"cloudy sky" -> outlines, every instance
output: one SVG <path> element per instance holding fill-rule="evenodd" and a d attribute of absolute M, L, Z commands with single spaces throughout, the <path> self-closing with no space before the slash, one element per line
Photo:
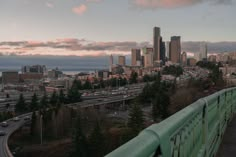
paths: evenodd
<path fill-rule="evenodd" d="M 235 18 L 236 12 L 236 4 L 235 0 L 0 0 L 0 53 L 5 54 L 10 54 L 12 53 L 21 55 L 36 54 L 67 55 L 91 55 L 95 56 L 113 53 L 120 54 L 128 54 L 130 49 L 134 47 L 143 47 L 144 45 L 151 46 L 152 40 L 152 30 L 155 25 L 161 27 L 161 34 L 166 42 L 174 35 L 181 35 L 183 43 L 183 50 L 190 52 L 197 52 L 199 48 L 199 41 L 205 41 L 209 42 L 209 52 L 236 51 L 236 22 Z"/>

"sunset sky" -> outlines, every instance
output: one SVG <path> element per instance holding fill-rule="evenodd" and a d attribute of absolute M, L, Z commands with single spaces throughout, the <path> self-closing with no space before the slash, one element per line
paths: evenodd
<path fill-rule="evenodd" d="M 223 51 L 236 51 L 236 22 L 235 18 L 236 12 L 236 2 L 233 0 L 0 0 L 0 54 L 13 54 L 22 55 L 35 54 L 66 55 L 90 55 L 94 56 L 114 53 L 117 54 L 128 54 L 131 48 L 135 47 L 152 46 L 152 30 L 155 25 L 161 27 L 161 34 L 166 42 L 172 35 L 180 35 L 182 38 L 184 51 L 194 52 L 198 50 L 199 41 L 208 41 L 212 52 Z M 190 43 L 189 41 L 195 41 Z"/>

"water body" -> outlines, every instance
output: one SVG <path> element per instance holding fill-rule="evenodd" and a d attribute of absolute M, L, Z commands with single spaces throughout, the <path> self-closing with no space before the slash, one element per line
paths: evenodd
<path fill-rule="evenodd" d="M 87 57 L 67 56 L 0 56 L 0 73 L 8 70 L 21 71 L 21 67 L 25 65 L 35 65 L 37 64 L 42 65 L 46 65 L 47 69 L 52 69 L 57 67 L 62 71 L 67 74 L 72 74 L 80 72 L 94 72 L 95 70 L 108 69 L 109 67 L 109 57 L 107 56 L 95 57 Z M 118 57 L 114 56 L 114 62 L 117 63 L 117 58 Z M 127 58 L 127 64 L 131 63 L 130 62 L 130 58 L 131 57 Z"/>

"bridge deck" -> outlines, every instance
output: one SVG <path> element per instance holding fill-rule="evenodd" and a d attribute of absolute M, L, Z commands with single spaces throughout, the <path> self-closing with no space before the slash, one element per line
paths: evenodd
<path fill-rule="evenodd" d="M 218 152 L 217 157 L 235 157 L 236 155 L 236 117 L 235 115 L 233 119 L 227 127 L 226 131 L 225 131 L 223 139 Z"/>

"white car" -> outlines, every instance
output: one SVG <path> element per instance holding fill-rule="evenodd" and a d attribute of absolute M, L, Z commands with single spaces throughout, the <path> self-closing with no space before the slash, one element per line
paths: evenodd
<path fill-rule="evenodd" d="M 7 127 L 9 124 L 5 121 L 6 122 L 2 122 L 1 125 L 3 127 Z"/>
<path fill-rule="evenodd" d="M 15 117 L 14 116 L 13 121 L 15 121 L 15 122 L 20 120 L 20 118 L 19 117 Z"/>

